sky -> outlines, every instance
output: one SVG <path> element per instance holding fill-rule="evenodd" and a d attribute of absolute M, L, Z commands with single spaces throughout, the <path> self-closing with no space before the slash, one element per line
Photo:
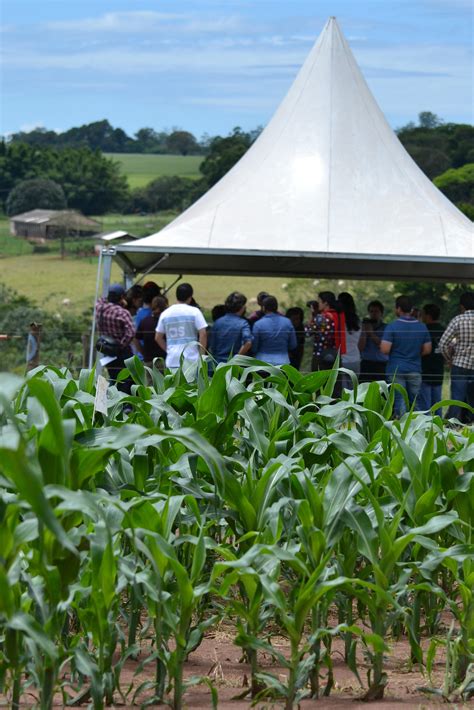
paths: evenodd
<path fill-rule="evenodd" d="M 4 134 L 41 126 L 58 131 L 106 118 L 132 135 L 142 126 L 159 130 L 177 127 L 193 132 L 196 136 L 228 134 L 236 125 L 248 130 L 267 123 L 288 90 L 308 52 L 330 16 L 335 16 L 379 105 L 394 129 L 416 119 L 420 111 L 432 111 L 446 121 L 473 123 L 473 3 L 469 0 L 79 0 L 1 0 L 2 92 L 0 131 Z"/>

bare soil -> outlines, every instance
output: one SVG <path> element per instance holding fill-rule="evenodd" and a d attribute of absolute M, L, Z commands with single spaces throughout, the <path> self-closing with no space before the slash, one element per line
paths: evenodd
<path fill-rule="evenodd" d="M 416 710 L 426 710 L 439 707 L 474 708 L 474 702 L 451 704 L 425 694 L 419 688 L 431 685 L 428 675 L 418 667 L 410 664 L 410 649 L 407 640 L 392 641 L 386 663 L 388 683 L 383 700 L 369 703 L 360 701 L 367 684 L 367 667 L 360 657 L 359 672 L 365 687 L 361 687 L 357 679 L 343 662 L 343 643 L 336 638 L 333 642 L 333 654 L 335 685 L 330 696 L 314 700 L 304 700 L 301 704 L 302 710 L 322 709 L 337 710 Z M 241 649 L 234 644 L 232 629 L 221 628 L 208 634 L 200 646 L 190 657 L 185 668 L 185 678 L 207 677 L 218 691 L 218 706 L 220 710 L 251 710 L 251 698 L 238 698 L 248 687 L 250 676 L 250 667 L 241 661 Z M 135 689 L 146 680 L 153 681 L 154 667 L 152 662 L 136 676 L 136 670 L 145 657 L 127 660 L 121 674 L 121 687 L 124 694 L 131 687 Z M 212 708 L 211 694 L 207 684 L 203 684 L 188 688 L 185 697 L 185 704 L 188 709 Z M 139 707 L 150 696 L 150 691 L 145 691 L 136 698 L 134 706 L 130 705 L 134 690 L 127 694 L 127 705 L 118 696 L 114 705 L 108 707 L 126 710 Z M 258 658 L 262 669 L 284 680 L 286 671 L 274 663 L 270 657 L 262 653 Z M 438 688 L 442 685 L 444 669 L 444 659 L 441 654 L 437 658 L 431 682 Z M 283 708 L 283 701 L 268 700 L 255 705 L 260 710 Z M 272 643 L 278 650 L 286 655 L 290 647 L 285 638 L 273 638 Z M 21 708 L 33 708 L 36 704 L 31 696 L 25 698 Z M 0 695 L 0 708 L 9 706 Z M 54 707 L 63 707 L 59 697 Z M 154 704 L 149 708 L 165 707 Z M 321 686 L 325 684 L 322 677 Z"/>

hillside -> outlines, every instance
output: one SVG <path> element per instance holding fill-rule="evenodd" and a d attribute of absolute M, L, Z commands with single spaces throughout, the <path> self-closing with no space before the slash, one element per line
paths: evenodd
<path fill-rule="evenodd" d="M 122 173 L 127 177 L 130 188 L 143 187 L 156 178 L 163 176 L 175 176 L 196 178 L 200 176 L 199 167 L 203 159 L 201 156 L 164 155 L 132 153 L 127 154 L 121 153 L 105 153 L 106 156 L 115 160 L 120 164 Z"/>

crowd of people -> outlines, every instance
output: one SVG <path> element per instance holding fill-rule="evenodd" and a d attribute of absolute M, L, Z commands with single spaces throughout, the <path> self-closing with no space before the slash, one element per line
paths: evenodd
<path fill-rule="evenodd" d="M 421 309 L 415 308 L 409 297 L 402 295 L 395 300 L 395 318 L 388 323 L 384 321 L 385 307 L 378 299 L 367 304 L 367 317 L 360 318 L 352 294 L 343 292 L 336 296 L 332 291 L 324 291 L 307 303 L 308 315 L 299 307 L 291 307 L 281 314 L 277 298 L 263 291 L 257 295 L 258 309 L 246 316 L 247 299 L 242 293 L 233 291 L 224 302 L 212 308 L 212 325 L 208 325 L 188 283 L 181 283 L 176 290 L 176 303 L 170 306 L 166 295 L 155 282 L 150 281 L 143 286 L 135 285 L 127 293 L 120 284 L 112 284 L 107 297 L 98 300 L 96 310 L 99 333 L 110 341 L 112 359 L 107 365 L 111 380 L 115 381 L 127 358 L 136 353 L 149 366 L 177 368 L 184 363 L 197 363 L 201 355 L 209 354 L 211 364 L 225 362 L 234 355 L 250 355 L 261 361 L 277 366 L 290 364 L 297 369 L 301 368 L 307 339 L 312 343 L 312 371 L 331 369 L 338 358 L 342 370 L 336 383 L 335 395 L 339 397 L 343 388 L 352 389 L 354 378 L 361 382 L 385 380 L 403 385 L 408 397 L 408 405 L 422 411 L 430 409 L 442 399 L 441 390 L 446 367 L 450 367 L 451 399 L 474 406 L 474 292 L 466 291 L 460 298 L 460 313 L 444 328 L 440 323 L 441 309 L 437 304 L 426 304 Z M 395 412 L 398 417 L 406 411 L 407 403 L 398 387 L 395 397 Z M 462 418 L 468 410 L 454 404 L 449 407 L 448 416 Z M 131 388 L 128 380 L 118 384 L 124 390 Z"/>

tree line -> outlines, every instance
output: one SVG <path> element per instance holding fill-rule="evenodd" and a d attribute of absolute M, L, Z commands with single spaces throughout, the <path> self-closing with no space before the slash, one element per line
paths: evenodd
<path fill-rule="evenodd" d="M 185 209 L 217 182 L 245 153 L 260 133 L 261 128 L 247 132 L 237 127 L 227 136 L 207 137 L 199 144 L 204 156 L 200 168 L 201 178 L 195 179 L 176 176 L 162 176 L 150 182 L 147 186 L 130 190 L 117 162 L 103 154 L 103 150 L 112 151 L 113 144 L 100 137 L 126 134 L 120 129 L 113 129 L 106 120 L 58 134 L 44 129 L 15 134 L 8 141 L 0 144 L 0 200 L 9 215 L 32 209 L 31 202 L 38 202 L 38 193 L 43 195 L 36 207 L 60 209 L 65 205 L 88 214 L 98 215 L 113 211 L 129 213 Z M 397 130 L 400 141 L 424 173 L 466 214 L 474 221 L 474 127 L 466 124 L 444 123 L 432 112 L 421 112 L 417 124 L 411 123 Z M 49 145 L 46 138 L 50 134 L 57 137 L 69 136 L 68 140 L 77 140 L 77 145 Z M 168 149 L 183 154 L 184 144 L 179 148 L 171 140 L 173 133 L 167 134 Z M 135 134 L 145 140 L 143 132 L 153 129 L 141 129 Z M 149 152 L 153 152 L 152 132 L 149 136 Z M 41 137 L 45 142 L 34 142 Z"/>
<path fill-rule="evenodd" d="M 88 148 L 108 153 L 133 153 L 156 154 L 191 155 L 206 155 L 213 138 L 206 134 L 199 140 L 191 132 L 178 128 L 170 130 L 156 130 L 150 127 L 140 128 L 133 136 L 129 136 L 122 128 L 114 128 L 106 119 L 59 132 L 40 127 L 27 132 L 22 131 L 9 135 L 9 143 L 25 143 L 37 147 L 64 148 Z"/>

